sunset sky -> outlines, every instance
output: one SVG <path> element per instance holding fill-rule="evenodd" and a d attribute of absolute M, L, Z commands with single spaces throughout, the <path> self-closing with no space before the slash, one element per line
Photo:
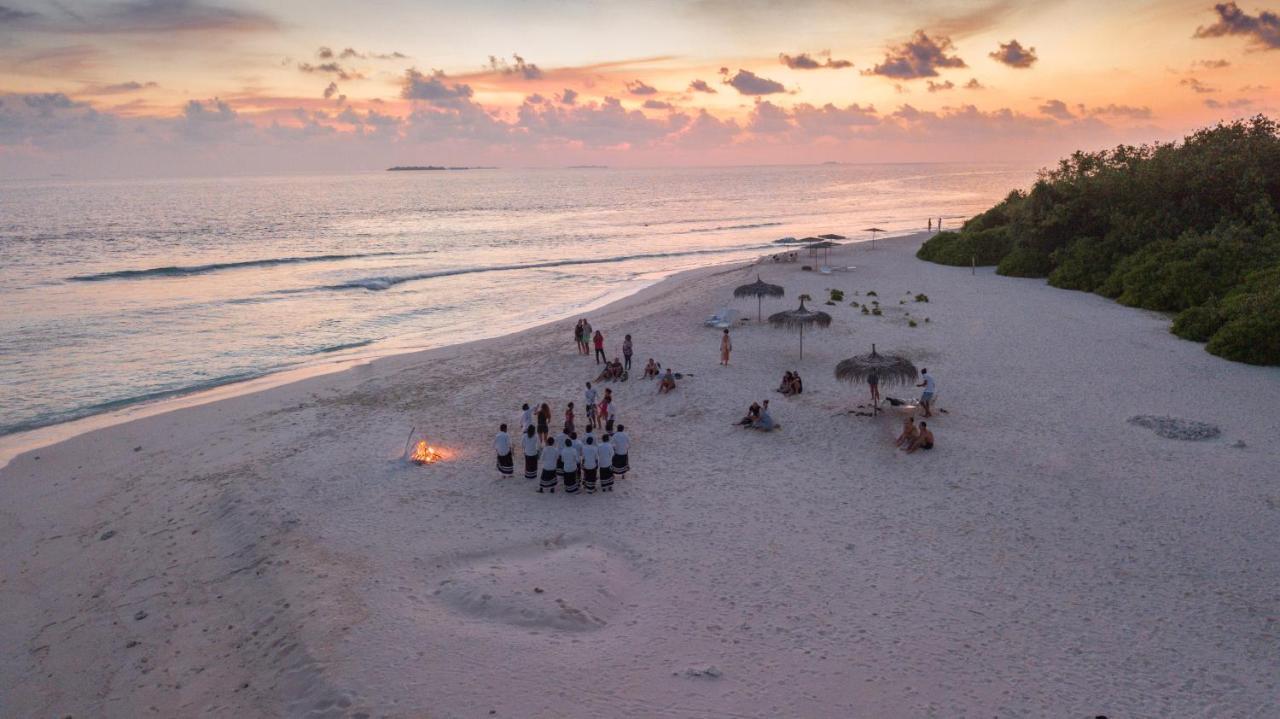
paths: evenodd
<path fill-rule="evenodd" d="M 542 166 L 595 163 L 617 166 L 955 160 L 995 160 L 1043 164 L 1071 150 L 1176 138 L 1197 127 L 1254 113 L 1280 114 L 1280 18 L 1275 5 L 1245 3 L 1093 1 L 1002 2 L 793 0 L 416 2 L 397 0 L 357 3 L 322 0 L 0 0 L 0 177 L 172 175 L 379 169 L 391 164 Z"/>

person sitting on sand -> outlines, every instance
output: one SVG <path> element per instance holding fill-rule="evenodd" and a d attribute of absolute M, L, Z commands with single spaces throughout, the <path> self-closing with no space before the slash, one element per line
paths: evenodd
<path fill-rule="evenodd" d="M 765 400 L 761 408 L 759 418 L 751 425 L 755 429 L 763 431 L 771 431 L 777 426 L 769 411 L 769 401 Z"/>
<path fill-rule="evenodd" d="M 747 415 L 738 421 L 737 425 L 742 426 L 752 426 L 760 417 L 761 411 L 761 407 L 758 403 L 754 402 L 750 405 Z"/>
<path fill-rule="evenodd" d="M 906 453 L 912 453 L 918 449 L 931 450 L 934 446 L 934 437 L 926 422 L 919 423 L 919 433 L 905 449 Z"/>
<path fill-rule="evenodd" d="M 675 379 L 672 369 L 669 367 L 659 383 L 658 394 L 663 394 L 668 393 L 674 390 L 676 386 Z"/>
<path fill-rule="evenodd" d="M 643 379 L 651 379 L 657 377 L 660 371 L 660 364 L 656 363 L 652 358 L 649 358 L 643 372 Z"/>
<path fill-rule="evenodd" d="M 895 446 L 902 448 L 908 447 L 914 440 L 918 434 L 918 430 L 914 421 L 914 416 L 908 415 L 904 421 L 902 432 L 895 441 Z"/>
<path fill-rule="evenodd" d="M 504 423 L 500 425 L 499 431 L 496 435 L 494 441 L 494 446 L 497 456 L 497 469 L 502 476 L 512 476 L 514 471 L 511 442 L 507 432 L 507 425 Z"/>
<path fill-rule="evenodd" d="M 541 451 L 540 460 L 541 471 L 539 493 L 547 492 L 554 493 L 557 482 L 557 467 L 560 461 L 560 450 L 556 447 L 554 438 L 548 437 Z"/>
<path fill-rule="evenodd" d="M 803 383 L 801 377 L 797 371 L 793 371 L 792 388 L 791 394 L 799 395 L 803 393 Z"/>
<path fill-rule="evenodd" d="M 789 393 L 792 385 L 793 375 L 791 371 L 785 371 L 779 386 L 775 391 L 785 394 Z"/>
<path fill-rule="evenodd" d="M 931 408 L 932 401 L 935 395 L 936 387 L 935 382 L 932 376 L 928 374 L 927 368 L 921 369 L 921 377 L 922 381 L 915 386 L 924 388 L 920 401 L 921 406 L 924 410 L 924 417 L 932 417 Z"/>

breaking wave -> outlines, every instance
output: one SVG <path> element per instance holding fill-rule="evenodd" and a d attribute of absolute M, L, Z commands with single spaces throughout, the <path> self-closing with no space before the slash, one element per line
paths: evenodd
<path fill-rule="evenodd" d="M 68 280 L 86 282 L 125 279 L 140 279 L 190 276 L 226 270 L 302 263 L 336 261 L 407 254 L 394 252 L 378 252 L 355 254 L 335 254 L 299 257 L 289 257 L 198 265 L 176 266 L 123 270 L 92 274 L 71 276 Z"/>

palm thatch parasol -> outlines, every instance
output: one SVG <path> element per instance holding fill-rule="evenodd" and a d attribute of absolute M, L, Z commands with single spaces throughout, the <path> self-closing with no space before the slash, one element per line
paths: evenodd
<path fill-rule="evenodd" d="M 838 234 L 828 233 L 830 234 L 823 234 L 818 236 L 819 238 L 827 240 L 844 240 L 848 238 Z"/>
<path fill-rule="evenodd" d="M 824 263 L 828 261 L 829 255 L 829 248 L 840 246 L 838 243 L 827 240 L 825 240 L 809 245 L 809 249 L 816 254 L 816 250 L 820 249 L 824 250 Z"/>
<path fill-rule="evenodd" d="M 876 233 L 887 231 L 877 227 L 873 227 L 871 228 L 865 228 L 864 231 L 872 232 L 871 242 L 871 246 L 874 250 L 874 245 Z"/>
<path fill-rule="evenodd" d="M 769 322 L 776 327 L 793 328 L 798 328 L 800 333 L 800 357 L 803 358 L 803 338 L 804 330 L 807 325 L 813 325 L 824 328 L 828 327 L 832 320 L 831 316 L 825 312 L 809 310 L 805 306 L 805 301 L 811 298 L 807 295 L 801 295 L 799 308 L 770 315 Z"/>
<path fill-rule="evenodd" d="M 762 298 L 766 296 L 775 297 L 782 297 L 785 291 L 783 287 L 763 282 L 759 275 L 756 282 L 737 287 L 734 291 L 734 297 L 756 297 L 758 301 L 758 321 L 760 321 L 762 312 L 761 308 Z"/>
<path fill-rule="evenodd" d="M 865 382 L 870 375 L 878 376 L 879 384 L 889 386 L 915 384 L 918 378 L 918 373 L 912 362 L 900 356 L 878 354 L 873 343 L 871 353 L 845 359 L 836 366 L 835 375 L 837 379 L 855 383 Z"/>

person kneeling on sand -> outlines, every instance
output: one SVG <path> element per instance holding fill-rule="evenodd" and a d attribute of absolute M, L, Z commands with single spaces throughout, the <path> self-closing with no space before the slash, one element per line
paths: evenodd
<path fill-rule="evenodd" d="M 614 451 L 609 434 L 604 434 L 597 449 L 597 458 L 599 474 L 600 488 L 601 492 L 611 492 L 613 488 L 613 465 Z"/>
<path fill-rule="evenodd" d="M 548 491 L 554 494 L 557 482 L 557 467 L 560 461 L 560 451 L 557 447 L 554 438 L 548 437 L 540 455 L 540 465 L 541 469 L 539 493 Z"/>
<path fill-rule="evenodd" d="M 676 385 L 672 369 L 668 368 L 665 374 L 662 378 L 659 385 L 658 392 L 660 394 L 668 393 L 675 389 Z"/>
<path fill-rule="evenodd" d="M 904 450 L 908 453 L 912 453 L 918 449 L 929 450 L 934 447 L 934 437 L 931 431 L 929 430 L 926 422 L 919 423 L 919 433 Z"/>
<path fill-rule="evenodd" d="M 769 411 L 769 401 L 765 400 L 761 408 L 759 418 L 753 423 L 752 428 L 763 431 L 771 431 L 777 427 Z"/>
<path fill-rule="evenodd" d="M 742 426 L 752 426 L 760 417 L 761 411 L 761 407 L 758 403 L 754 402 L 750 405 L 747 415 L 737 422 L 737 425 Z"/>

